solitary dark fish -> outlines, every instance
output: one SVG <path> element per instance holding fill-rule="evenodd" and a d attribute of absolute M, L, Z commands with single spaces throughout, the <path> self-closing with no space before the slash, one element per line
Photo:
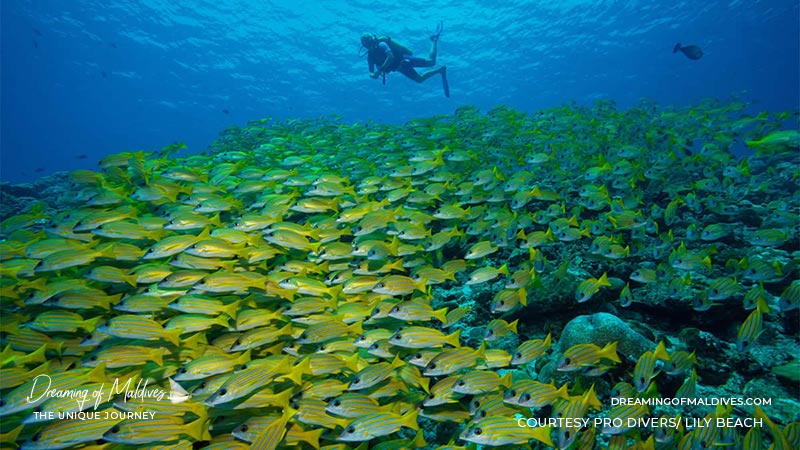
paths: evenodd
<path fill-rule="evenodd" d="M 697 46 L 693 45 L 683 46 L 679 43 L 674 46 L 673 53 L 681 51 L 684 55 L 690 59 L 694 60 L 698 60 L 703 56 L 703 52 L 701 48 Z"/>
<path fill-rule="evenodd" d="M 103 78 L 108 78 L 108 74 L 104 71 L 102 71 L 101 74 Z"/>
<path fill-rule="evenodd" d="M 221 111 L 225 114 L 229 114 L 229 110 L 228 109 L 224 109 Z"/>
<path fill-rule="evenodd" d="M 80 154 L 75 157 L 80 160 L 84 160 L 88 158 L 88 155 L 84 154 Z"/>

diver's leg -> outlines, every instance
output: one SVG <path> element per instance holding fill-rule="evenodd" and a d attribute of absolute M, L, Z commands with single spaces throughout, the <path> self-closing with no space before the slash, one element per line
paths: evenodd
<path fill-rule="evenodd" d="M 426 61 L 430 64 L 426 64 L 422 67 L 432 67 L 436 64 L 438 45 L 438 41 L 440 37 L 443 27 L 443 23 L 440 21 L 437 25 L 436 30 L 433 35 L 429 36 L 432 43 L 430 48 L 428 61 Z"/>
<path fill-rule="evenodd" d="M 408 57 L 405 61 L 412 67 L 431 67 L 435 66 L 436 62 L 437 50 L 437 40 L 432 40 L 431 48 L 428 59 L 421 58 L 415 57 Z"/>
<path fill-rule="evenodd" d="M 431 49 L 430 50 L 429 54 L 430 66 L 432 66 L 436 64 L 438 37 L 437 39 L 432 39 Z"/>
<path fill-rule="evenodd" d="M 449 83 L 447 79 L 446 72 L 446 66 L 442 66 L 441 71 L 443 88 L 445 96 L 448 98 L 450 97 Z"/>
<path fill-rule="evenodd" d="M 420 77 L 421 78 L 419 82 L 423 82 L 428 79 L 436 75 L 440 74 L 444 74 L 445 69 L 446 71 L 446 66 L 442 66 L 442 67 L 423 73 Z"/>
<path fill-rule="evenodd" d="M 418 58 L 413 58 L 405 59 L 404 63 L 412 67 L 433 67 L 435 64 L 435 60 L 430 60 L 422 58 Z"/>
<path fill-rule="evenodd" d="M 408 65 L 401 65 L 398 71 L 416 82 L 421 83 L 435 75 L 441 74 L 442 78 L 443 89 L 446 97 L 450 98 L 449 85 L 446 75 L 446 66 L 441 67 L 427 72 L 421 75 L 412 67 Z"/>
<path fill-rule="evenodd" d="M 401 66 L 396 70 L 401 73 L 417 83 L 421 83 L 425 80 L 414 68 L 409 65 L 401 64 Z"/>

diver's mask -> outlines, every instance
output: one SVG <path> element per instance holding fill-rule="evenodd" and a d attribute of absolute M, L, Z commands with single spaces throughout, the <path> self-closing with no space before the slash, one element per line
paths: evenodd
<path fill-rule="evenodd" d="M 378 42 L 376 34 L 367 33 L 363 33 L 361 37 L 361 47 L 367 51 L 367 52 L 377 46 L 377 42 Z M 362 55 L 361 49 L 358 54 Z"/>

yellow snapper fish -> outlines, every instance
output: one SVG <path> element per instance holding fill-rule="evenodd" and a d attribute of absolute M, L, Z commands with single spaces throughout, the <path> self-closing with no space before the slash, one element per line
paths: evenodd
<path fill-rule="evenodd" d="M 403 427 L 409 428 L 413 430 L 418 430 L 417 418 L 420 411 L 414 410 L 402 415 L 385 412 L 380 412 L 367 414 L 354 420 L 342 431 L 337 440 L 348 442 L 355 442 L 368 441 L 378 437 L 386 436 L 394 433 L 398 431 Z"/>
<path fill-rule="evenodd" d="M 2 402 L 0 406 L 0 417 L 35 408 L 48 400 L 47 391 L 55 392 L 68 389 L 76 389 L 85 384 L 107 381 L 105 365 L 101 364 L 92 369 L 84 369 L 72 370 L 51 375 L 47 374 L 40 374 L 3 395 Z M 86 395 L 91 396 L 91 392 Z"/>
<path fill-rule="evenodd" d="M 508 372 L 502 377 L 495 372 L 491 371 L 473 371 L 465 374 L 458 378 L 452 387 L 455 392 L 469 395 L 482 394 L 495 391 L 501 386 L 510 387 L 512 382 L 512 372 Z"/>
<path fill-rule="evenodd" d="M 780 130 L 772 133 L 757 140 L 752 140 L 744 142 L 750 147 L 753 147 L 760 151 L 772 151 L 784 149 L 795 149 L 800 148 L 800 133 L 796 130 Z"/>
<path fill-rule="evenodd" d="M 498 251 L 499 247 L 495 246 L 492 242 L 488 241 L 480 241 L 480 242 L 473 244 L 469 249 L 463 259 L 469 260 L 478 259 L 483 257 L 494 253 Z"/>
<path fill-rule="evenodd" d="M 106 441 L 122 444 L 142 444 L 175 440 L 182 436 L 187 436 L 196 441 L 210 439 L 207 426 L 207 418 L 201 417 L 190 423 L 184 423 L 180 417 L 155 417 L 144 419 L 127 419 L 113 426 L 101 436 Z"/>
<path fill-rule="evenodd" d="M 143 316 L 127 314 L 128 315 L 119 315 L 109 320 L 97 327 L 95 331 L 98 331 L 108 335 L 123 338 L 150 340 L 155 340 L 164 339 L 176 346 L 180 345 L 181 329 L 171 330 L 167 330 L 160 324 L 152 319 Z"/>
<path fill-rule="evenodd" d="M 449 376 L 439 380 L 430 388 L 429 393 L 422 402 L 422 406 L 426 408 L 431 408 L 437 406 L 457 403 L 462 396 L 463 395 L 453 391 L 453 387 L 458 378 L 457 376 Z"/>
<path fill-rule="evenodd" d="M 378 401 L 362 393 L 348 392 L 340 395 L 330 400 L 327 404 L 325 408 L 327 412 L 339 417 L 350 418 L 357 418 L 370 413 L 375 413 L 386 408 L 379 405 Z"/>
<path fill-rule="evenodd" d="M 599 279 L 593 278 L 586 279 L 579 284 L 576 290 L 575 298 L 578 303 L 582 303 L 591 299 L 599 291 L 601 287 L 609 287 L 612 285 L 608 280 L 607 274 L 605 272 Z"/>
<path fill-rule="evenodd" d="M 57 271 L 77 266 L 87 265 L 99 258 L 113 258 L 114 254 L 111 246 L 105 246 L 96 249 L 88 248 L 82 248 L 58 251 L 47 255 L 35 265 L 34 271 L 39 273 Z"/>
<path fill-rule="evenodd" d="M 354 375 L 350 380 L 348 391 L 354 391 L 366 389 L 376 385 L 391 376 L 394 370 L 404 365 L 406 363 L 400 359 L 398 354 L 391 363 L 385 362 L 369 365 Z"/>
<path fill-rule="evenodd" d="M 567 372 L 577 371 L 586 366 L 592 366 L 603 360 L 609 360 L 618 363 L 622 362 L 616 352 L 617 341 L 612 341 L 602 348 L 594 344 L 577 344 L 566 350 L 557 363 L 557 370 Z"/>
<path fill-rule="evenodd" d="M 166 237 L 147 249 L 142 259 L 155 259 L 166 258 L 180 253 L 196 243 L 210 237 L 210 229 L 205 227 L 199 235 L 179 235 Z"/>
<path fill-rule="evenodd" d="M 430 328 L 414 326 L 399 329 L 389 338 L 389 342 L 393 345 L 406 348 L 420 348 L 441 347 L 446 344 L 456 347 L 460 347 L 460 338 L 461 330 L 457 330 L 450 335 L 446 335 L 440 331 Z"/>
<path fill-rule="evenodd" d="M 528 408 L 541 408 L 554 403 L 559 399 L 567 400 L 569 396 L 567 392 L 567 385 L 565 384 L 558 388 L 552 383 L 549 384 L 533 381 L 531 385 L 515 388 L 514 397 L 507 399 L 503 399 L 508 403 L 517 405 Z"/>
<path fill-rule="evenodd" d="M 496 313 L 505 313 L 527 305 L 528 295 L 525 287 L 521 287 L 518 289 L 504 289 L 498 292 L 493 299 L 490 308 L 491 312 Z"/>
<path fill-rule="evenodd" d="M 745 352 L 752 348 L 753 345 L 763 331 L 762 318 L 762 308 L 757 308 L 752 311 L 740 326 L 737 335 L 736 348 L 741 352 Z"/>
<path fill-rule="evenodd" d="M 520 426 L 513 417 L 486 417 L 468 428 L 460 435 L 460 439 L 480 445 L 493 446 L 513 445 L 518 446 L 527 444 L 532 440 L 538 441 L 548 446 L 555 447 L 551 437 L 552 427 L 548 426 L 544 427 L 530 427 Z"/>
<path fill-rule="evenodd" d="M 20 448 L 31 450 L 45 450 L 59 448 L 67 448 L 96 441 L 102 439 L 105 432 L 123 420 L 113 415 L 106 415 L 117 411 L 112 408 L 98 410 L 100 418 L 89 420 L 78 419 L 55 421 L 45 426 L 27 441 L 21 444 Z"/>
<path fill-rule="evenodd" d="M 373 286 L 372 291 L 380 294 L 393 295 L 391 296 L 410 294 L 417 290 L 422 292 L 426 292 L 426 281 L 423 279 L 416 281 L 408 277 L 400 275 L 389 275 L 379 280 L 378 283 Z"/>
<path fill-rule="evenodd" d="M 271 364 L 260 364 L 256 361 L 252 361 L 241 368 L 224 381 L 220 387 L 209 397 L 204 401 L 207 406 L 214 406 L 230 402 L 241 398 L 265 386 L 281 375 L 291 372 L 292 367 L 289 363 L 289 357 L 285 355 L 280 358 L 273 358 L 268 362 Z"/>
<path fill-rule="evenodd" d="M 94 367 L 99 364 L 104 363 L 106 367 L 112 369 L 116 368 L 143 365 L 149 362 L 153 362 L 159 366 L 164 366 L 163 360 L 168 351 L 166 348 L 152 348 L 137 346 L 132 346 L 120 345 L 97 350 L 83 362 L 83 366 Z"/>
<path fill-rule="evenodd" d="M 405 321 L 426 321 L 434 318 L 445 324 L 446 322 L 447 308 L 443 308 L 439 310 L 433 310 L 431 306 L 426 302 L 412 299 L 407 301 L 402 302 L 396 305 L 389 311 L 388 316 Z"/>
<path fill-rule="evenodd" d="M 451 374 L 467 368 L 475 367 L 480 360 L 485 360 L 485 355 L 486 347 L 485 342 L 476 350 L 468 347 L 461 347 L 450 349 L 446 349 L 439 353 L 433 354 L 429 361 L 422 364 L 412 361 L 412 363 L 422 365 L 424 368 L 423 375 L 431 377 Z M 418 360 L 422 360 L 422 354 L 420 354 Z"/>
<path fill-rule="evenodd" d="M 488 267 L 483 267 L 476 270 L 471 273 L 469 279 L 466 283 L 466 285 L 470 285 L 484 283 L 492 280 L 496 278 L 501 274 L 509 275 L 508 267 L 507 264 L 503 264 L 500 268 Z"/>
<path fill-rule="evenodd" d="M 78 240 L 59 238 L 51 238 L 34 241 L 26 245 L 20 244 L 24 249 L 24 255 L 29 258 L 34 259 L 43 259 L 52 254 L 57 252 L 69 250 L 79 250 L 96 245 L 97 241 L 93 241 L 87 245 Z M 19 250 L 9 249 L 4 255 L 11 253 L 19 253 Z"/>
<path fill-rule="evenodd" d="M 633 381 L 637 392 L 645 392 L 649 386 L 652 379 L 659 373 L 664 362 L 670 359 L 663 342 L 659 342 L 656 348 L 653 352 L 648 351 L 643 353 L 637 361 L 633 374 Z"/>
<path fill-rule="evenodd" d="M 694 368 L 697 364 L 697 361 L 694 350 L 690 353 L 682 350 L 671 353 L 668 360 L 664 364 L 663 371 L 669 375 L 680 375 L 685 373 Z"/>
<path fill-rule="evenodd" d="M 226 353 L 217 353 L 204 355 L 186 363 L 183 367 L 179 368 L 173 378 L 175 381 L 190 381 L 204 379 L 216 375 L 233 371 L 234 368 L 246 363 L 251 360 L 251 350 L 249 350 L 237 355 L 230 355 Z"/>
<path fill-rule="evenodd" d="M 31 369 L 26 368 L 22 363 L 16 367 L 12 367 L 0 369 L 0 388 L 5 389 L 9 389 L 20 385 L 38 375 L 47 373 L 50 369 L 50 361 L 46 361 L 41 364 Z M 36 351 L 43 356 L 44 352 Z M 46 349 L 46 344 L 39 348 L 43 348 Z M 8 358 L 3 363 L 4 366 Z M 25 364 L 29 363 L 25 360 Z"/>
<path fill-rule="evenodd" d="M 49 310 L 41 313 L 31 320 L 19 326 L 46 333 L 59 332 L 74 333 L 81 329 L 87 331 L 94 330 L 98 323 L 102 322 L 103 316 L 98 316 L 87 319 L 85 319 L 79 314 L 73 312 L 60 310 Z"/>
<path fill-rule="evenodd" d="M 552 338 L 550 332 L 544 339 L 535 339 L 526 341 L 520 344 L 512 356 L 510 363 L 512 365 L 519 365 L 528 363 L 542 356 L 550 350 Z"/>
<path fill-rule="evenodd" d="M 514 320 L 513 322 L 509 323 L 501 319 L 494 319 L 487 324 L 486 330 L 484 336 L 484 341 L 490 342 L 504 337 L 510 333 L 517 334 L 517 327 L 519 319 Z"/>

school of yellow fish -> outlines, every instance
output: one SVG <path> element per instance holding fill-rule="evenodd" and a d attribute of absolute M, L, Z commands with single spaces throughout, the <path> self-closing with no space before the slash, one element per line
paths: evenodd
<path fill-rule="evenodd" d="M 572 293 L 562 304 L 600 310 L 603 304 L 635 310 L 639 305 L 699 316 L 721 310 L 742 312 L 737 335 L 718 336 L 743 353 L 757 346 L 767 326 L 797 319 L 800 291 L 797 270 L 800 145 L 796 112 L 746 115 L 744 103 L 709 101 L 687 108 L 663 108 L 646 102 L 623 112 L 605 100 L 586 107 L 571 105 L 525 114 L 502 106 L 483 113 L 472 107 L 460 107 L 453 115 L 413 120 L 402 126 L 342 123 L 336 120 L 257 121 L 224 132 L 207 155 L 177 156 L 178 144 L 154 153 L 120 153 L 103 158 L 97 171 L 74 171 L 62 205 L 37 205 L 2 222 L 0 305 L 0 443 L 28 449 L 86 448 L 231 449 L 313 448 L 318 449 L 610 448 L 623 449 L 800 448 L 800 422 L 775 423 L 767 407 L 746 410 L 746 415 L 763 418 L 766 426 L 749 428 L 593 426 L 581 419 L 601 417 L 629 420 L 667 414 L 643 405 L 610 406 L 609 397 L 694 397 L 702 380 L 694 351 L 660 343 L 640 356 L 619 353 L 616 342 L 586 342 L 552 354 L 561 331 L 547 329 L 548 318 L 520 321 L 519 312 L 535 310 L 546 286 L 568 286 Z M 733 418 L 744 413 L 720 406 L 700 414 L 706 418 Z M 685 379 L 676 392 L 658 391 L 656 379 Z M 535 376 L 546 363 L 555 365 L 555 377 L 540 380 Z M 736 160 L 730 149 L 747 145 L 752 156 Z M 519 426 L 526 418 L 538 418 L 542 426 Z"/>

